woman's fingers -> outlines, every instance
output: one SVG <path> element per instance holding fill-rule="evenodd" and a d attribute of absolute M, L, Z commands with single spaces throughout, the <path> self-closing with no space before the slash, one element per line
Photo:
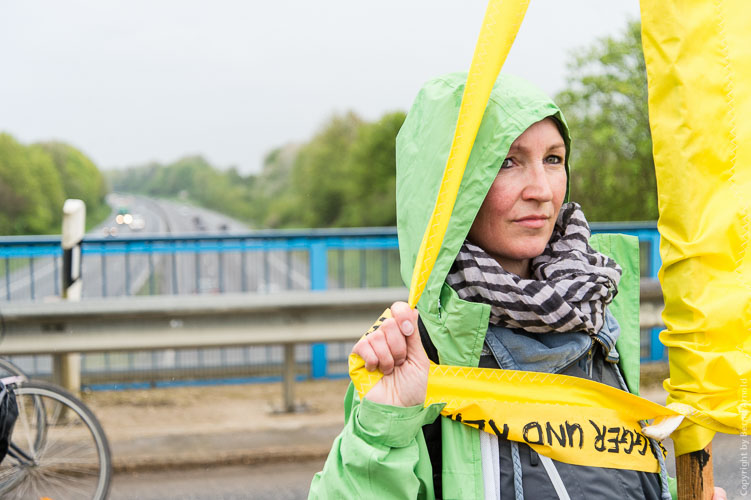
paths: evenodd
<path fill-rule="evenodd" d="M 370 372 L 378 368 L 386 375 L 391 374 L 396 366 L 400 366 L 407 360 L 409 352 L 408 344 L 413 345 L 410 350 L 419 345 L 421 355 L 422 348 L 419 335 L 413 335 L 417 330 L 417 311 L 410 308 L 406 302 L 396 302 L 391 307 L 392 318 L 387 319 L 374 331 L 355 345 L 353 352 L 361 356 L 365 362 L 365 366 Z M 408 340 L 411 336 L 413 340 Z"/>
<path fill-rule="evenodd" d="M 354 353 L 360 356 L 365 361 L 365 368 L 369 371 L 373 371 L 378 367 L 379 361 L 377 356 L 370 345 L 368 338 L 366 337 L 356 343 L 352 351 Z"/>
<path fill-rule="evenodd" d="M 386 375 L 390 374 L 393 370 L 394 366 L 394 358 L 389 345 L 386 339 L 386 335 L 385 330 L 389 328 L 389 325 L 395 326 L 392 319 L 387 319 L 377 330 L 366 337 L 371 347 L 375 353 L 378 359 L 378 368 Z"/>
<path fill-rule="evenodd" d="M 380 369 L 384 375 L 367 393 L 364 397 L 377 403 L 401 406 L 412 406 L 424 403 L 426 394 L 429 363 L 421 342 L 417 324 L 418 314 L 416 310 L 412 310 L 406 303 L 398 302 L 391 306 L 391 318 L 384 320 L 378 328 L 359 341 L 353 350 L 365 359 L 367 370 Z M 370 359 L 375 360 L 371 364 Z"/>
<path fill-rule="evenodd" d="M 399 327 L 396 320 L 392 319 L 387 319 L 380 328 L 383 332 L 391 354 L 393 358 L 394 365 L 399 366 L 404 363 L 407 357 L 407 346 L 403 332 Z"/>

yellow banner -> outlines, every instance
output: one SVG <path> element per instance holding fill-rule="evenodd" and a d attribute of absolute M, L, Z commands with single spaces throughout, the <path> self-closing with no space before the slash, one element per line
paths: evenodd
<path fill-rule="evenodd" d="M 638 420 L 657 417 L 678 415 L 674 411 L 612 387 L 576 377 L 510 370 L 471 368 L 430 364 L 426 405 L 445 403 L 441 415 L 489 433 L 511 440 L 528 444 L 539 453 L 565 463 L 655 472 L 659 471 L 658 462 Z M 350 355 L 350 374 L 357 391 L 362 398 L 383 376 L 378 372 L 368 372 L 358 355 Z"/>
<path fill-rule="evenodd" d="M 642 431 L 640 421 L 681 415 L 721 432 L 734 432 L 729 428 L 686 405 L 674 404 L 665 407 L 621 390 L 586 379 L 562 375 L 520 371 L 438 365 L 430 363 L 427 393 L 424 406 L 444 404 L 442 415 L 492 434 L 528 444 L 540 454 L 570 464 L 659 472 L 658 462 Z M 363 398 L 384 376 L 380 371 L 369 372 L 358 355 L 352 353 L 349 358 L 349 374 L 358 393 Z M 388 308 L 366 334 L 373 332 L 391 314 Z"/>
<path fill-rule="evenodd" d="M 571 464 L 593 465 L 655 472 L 659 470 L 658 462 L 641 430 L 639 419 L 676 414 L 658 405 L 604 385 L 572 377 L 524 372 L 455 367 L 431 364 L 425 404 L 446 403 L 442 415 L 514 441 L 525 442 L 544 455 Z M 492 89 L 526 12 L 529 0 L 513 1 L 490 0 L 468 76 L 454 136 L 435 207 L 419 249 L 410 287 L 409 305 L 415 308 L 427 282 L 440 249 L 468 159 Z M 353 354 L 350 358 L 350 377 L 362 398 L 383 376 L 380 372 L 368 372 L 361 357 Z M 391 312 L 387 310 L 370 331 L 374 330 Z"/>

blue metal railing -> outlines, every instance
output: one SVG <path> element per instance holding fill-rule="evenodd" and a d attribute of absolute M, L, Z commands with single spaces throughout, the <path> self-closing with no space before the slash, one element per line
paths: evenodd
<path fill-rule="evenodd" d="M 351 288 L 401 285 L 396 228 L 378 228 L 259 231 L 245 234 L 150 235 L 119 237 L 86 237 L 82 242 L 84 297 L 141 294 L 182 294 L 186 293 L 267 292 L 284 289 L 323 290 L 331 288 Z M 59 235 L 29 237 L 0 237 L 0 271 L 3 275 L 5 293 L 0 292 L 0 300 L 38 299 L 48 295 L 60 295 L 61 248 Z M 639 238 L 643 258 L 642 277 L 656 278 L 660 266 L 659 237 L 655 222 L 592 223 L 592 233 L 613 232 L 633 235 Z M 330 353 L 326 344 L 317 344 L 311 347 L 310 358 L 311 375 L 316 378 L 329 375 Z M 642 360 L 655 361 L 664 359 L 664 349 L 658 338 L 660 329 L 653 329 L 644 337 Z"/>
<path fill-rule="evenodd" d="M 171 294 L 237 291 L 241 292 L 296 288 L 322 290 L 333 287 L 393 286 L 399 284 L 396 230 L 392 228 L 367 228 L 347 230 L 263 231 L 238 235 L 213 235 L 149 236 L 112 238 L 88 237 L 83 240 L 82 247 L 85 294 L 91 296 L 130 295 L 137 273 L 148 272 L 148 294 L 163 293 Z M 40 280 L 33 275 L 39 259 L 47 258 L 46 264 L 53 266 L 55 289 L 46 292 L 59 296 L 60 239 L 56 236 L 0 237 L 0 261 L 4 263 L 4 292 L 0 296 L 6 300 L 37 299 Z M 112 274 L 119 274 L 124 284 L 114 292 L 109 284 Z M 380 270 L 380 282 L 368 277 L 368 261 Z M 12 293 L 13 280 L 26 282 L 23 293 Z M 213 287 L 202 286 L 207 271 L 217 279 Z M 155 274 L 169 276 L 165 286 L 156 287 Z M 272 258 L 277 275 L 287 273 L 281 280 L 278 275 L 272 288 Z M 378 253 L 376 261 L 363 259 L 369 251 Z M 353 260 L 346 252 L 358 252 L 361 258 Z M 234 287 L 227 284 L 231 276 L 239 278 Z M 349 279 L 344 275 L 359 272 L 359 278 Z M 94 288 L 87 276 L 96 275 Z M 251 286 L 251 278 L 262 285 Z M 258 262 L 250 263 L 248 257 L 255 257 Z M 192 259 L 191 269 L 187 269 L 188 258 Z M 184 278 L 191 273 L 189 284 Z M 292 283 L 296 273 L 298 284 Z M 234 256 L 234 262 L 226 262 Z"/>
<path fill-rule="evenodd" d="M 385 251 L 394 251 L 399 247 L 395 228 L 344 229 L 260 231 L 246 234 L 120 237 L 116 238 L 86 237 L 82 245 L 85 269 L 92 256 L 100 260 L 100 268 L 95 270 L 101 278 L 101 296 L 110 295 L 107 285 L 108 275 L 113 272 L 113 266 L 120 266 L 124 281 L 128 284 L 133 281 L 135 271 L 148 268 L 149 284 L 147 293 L 156 294 L 154 279 L 156 268 L 155 257 L 166 257 L 168 262 L 160 262 L 171 277 L 169 288 L 162 287 L 159 293 L 202 293 L 202 257 L 211 254 L 218 281 L 214 291 L 225 292 L 228 262 L 226 255 L 234 253 L 240 256 L 234 266 L 241 279 L 237 291 L 252 291 L 248 281 L 248 255 L 260 256 L 262 263 L 253 270 L 268 286 L 270 272 L 268 259 L 271 252 L 281 253 L 288 273 L 286 279 L 276 284 L 276 288 L 287 289 L 292 288 L 292 251 L 308 255 L 301 267 L 306 270 L 307 289 L 321 290 L 333 287 L 368 287 L 366 254 L 368 250 L 381 252 L 379 267 L 383 287 L 394 283 L 392 277 L 399 274 L 390 272 L 390 265 L 394 259 L 385 258 Z M 54 294 L 59 295 L 59 261 L 62 254 L 58 236 L 36 236 L 32 237 L 0 237 L 0 259 L 3 263 L 5 300 L 14 300 L 10 285 L 14 274 L 22 270 L 30 291 L 25 298 L 36 299 L 35 264 L 42 258 L 49 257 L 53 270 Z M 654 222 L 628 222 L 624 223 L 592 223 L 592 232 L 618 232 L 639 237 L 645 262 L 641 276 L 656 278 L 661 263 L 659 253 L 659 235 Z M 182 290 L 178 284 L 177 256 L 193 255 L 193 281 L 195 285 L 190 291 Z M 346 268 L 359 267 L 359 279 L 347 283 L 345 279 Z M 359 252 L 359 259 L 345 258 L 346 251 Z M 132 260 L 137 255 L 147 257 L 136 265 Z M 129 295 L 131 291 L 129 285 L 122 288 L 122 294 Z"/>

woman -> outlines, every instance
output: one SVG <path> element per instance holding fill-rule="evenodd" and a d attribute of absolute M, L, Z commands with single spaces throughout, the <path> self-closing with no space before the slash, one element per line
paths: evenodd
<path fill-rule="evenodd" d="M 391 307 L 393 317 L 354 346 L 369 370 L 380 369 L 385 376 L 361 401 L 351 386 L 345 399 L 345 428 L 334 444 L 324 468 L 313 480 L 310 498 L 566 498 L 669 498 L 665 475 L 564 464 L 540 456 L 525 445 L 499 438 L 439 416 L 441 405 L 424 406 L 429 362 L 426 349 L 442 364 L 550 372 L 585 377 L 625 389 L 615 345 L 620 330 L 606 307 L 615 295 L 621 271 L 617 263 L 588 246 L 589 229 L 578 205 L 566 202 L 568 187 L 569 132 L 560 110 L 545 95 L 521 79 L 502 74 L 494 86 L 462 182 L 447 233 L 416 312 L 400 301 Z M 419 93 L 397 138 L 397 216 L 403 279 L 409 283 L 420 242 L 436 198 L 467 75 L 451 74 L 429 81 Z"/>

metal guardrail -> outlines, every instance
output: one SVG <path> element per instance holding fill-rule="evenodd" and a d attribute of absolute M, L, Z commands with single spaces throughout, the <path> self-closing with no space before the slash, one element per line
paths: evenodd
<path fill-rule="evenodd" d="M 403 288 L 361 290 L 335 290 L 320 292 L 286 292 L 275 294 L 231 294 L 208 296 L 175 297 L 171 296 L 99 299 L 73 303 L 10 303 L 3 310 L 3 334 L 0 351 L 4 355 L 24 355 L 110 352 L 153 351 L 163 349 L 196 349 L 241 346 L 284 345 L 283 375 L 286 407 L 291 408 L 293 397 L 292 385 L 299 372 L 295 352 L 295 345 L 312 345 L 309 376 L 315 378 L 331 375 L 325 342 L 354 342 L 390 303 L 407 298 L 407 290 Z M 640 323 L 643 329 L 659 326 L 661 322 L 662 296 L 658 282 L 646 279 L 641 286 L 642 304 Z"/>
<path fill-rule="evenodd" d="M 403 288 L 385 289 L 317 292 L 291 292 L 269 295 L 252 295 L 244 294 L 186 298 L 164 297 L 145 297 L 129 299 L 103 299 L 77 303 L 11 304 L 3 312 L 4 334 L 0 347 L 2 355 L 51 354 L 268 345 L 284 345 L 284 367 L 285 407 L 291 410 L 293 403 L 293 385 L 297 374 L 294 345 L 299 344 L 313 344 L 314 353 L 311 363 L 311 376 L 327 376 L 325 341 L 355 341 L 389 304 L 397 300 L 407 300 L 407 291 Z"/>
<path fill-rule="evenodd" d="M 396 286 L 402 284 L 399 273 L 398 242 L 395 228 L 338 229 L 262 231 L 245 234 L 198 234 L 182 236 L 88 237 L 82 242 L 85 305 L 101 297 L 134 295 L 134 308 L 142 304 L 137 296 L 167 294 L 159 308 L 178 297 L 186 304 L 221 304 L 230 302 L 232 294 L 240 292 L 282 293 L 286 290 L 325 290 Z M 220 347 L 218 352 L 198 351 L 194 356 L 184 349 L 173 353 L 158 354 L 153 349 L 119 355 L 85 356 L 83 370 L 93 381 L 95 369 L 99 372 L 96 384 L 113 380 L 105 374 L 119 370 L 118 378 L 129 371 L 138 379 L 137 370 L 155 372 L 152 377 L 160 377 L 169 371 L 175 378 L 213 376 L 219 373 L 235 376 L 257 374 L 263 370 L 219 369 L 231 358 L 245 358 L 236 364 L 248 366 L 262 356 L 269 366 L 281 364 L 280 348 L 248 348 L 244 351 Z M 61 252 L 59 236 L 38 237 L 0 237 L 0 302 L 0 314 L 19 299 L 36 299 L 38 304 L 60 294 Z M 643 257 L 642 276 L 655 276 L 659 265 L 659 236 L 654 222 L 629 222 L 623 223 L 592 224 L 592 232 L 617 232 L 639 237 Z M 327 352 L 339 352 L 341 360 L 347 361 L 343 344 L 328 346 L 317 343 L 298 355 L 310 360 L 312 377 L 326 376 Z M 643 333 L 642 359 L 652 361 L 664 359 L 664 350 L 658 339 L 659 328 Z M 34 373 L 50 373 L 55 369 L 45 356 L 33 356 L 25 365 Z M 12 290 L 11 276 L 26 272 L 29 283 L 25 295 Z M 643 304 L 643 318 L 650 306 Z M 128 309 L 125 298 L 119 307 Z"/>
<path fill-rule="evenodd" d="M 173 348 L 201 348 L 263 344 L 279 344 L 352 340 L 358 338 L 388 305 L 397 300 L 405 300 L 408 292 L 403 288 L 315 292 L 288 292 L 267 295 L 235 294 L 183 297 L 178 298 L 169 296 L 101 299 L 71 303 L 29 303 L 9 304 L 3 309 L 4 335 L 0 347 L 2 355 L 143 350 Z"/>

